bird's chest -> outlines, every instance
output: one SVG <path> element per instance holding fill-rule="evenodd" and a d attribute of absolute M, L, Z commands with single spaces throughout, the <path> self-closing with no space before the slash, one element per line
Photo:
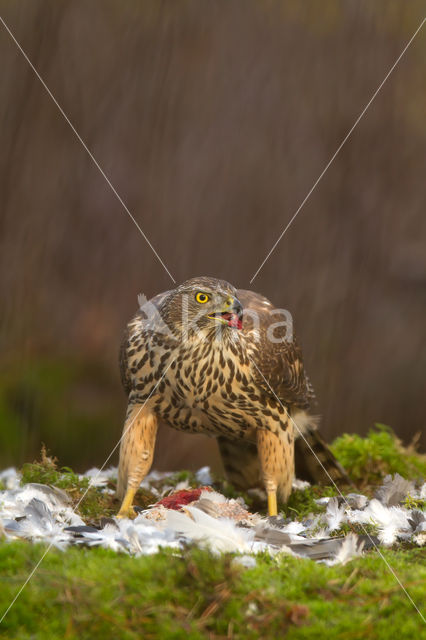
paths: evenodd
<path fill-rule="evenodd" d="M 186 349 L 182 348 L 171 349 L 169 345 L 156 344 L 154 348 L 139 349 L 131 359 L 131 369 L 135 400 L 141 403 L 149 403 L 155 413 L 171 427 L 193 433 L 205 433 L 216 436 L 223 435 L 246 438 L 251 436 L 256 428 L 262 427 L 265 423 L 265 398 L 254 381 L 251 361 L 247 349 L 223 345 L 217 347 L 207 344 L 196 345 Z"/>
<path fill-rule="evenodd" d="M 237 352 L 230 349 L 216 349 L 184 354 L 173 363 L 166 375 L 165 396 L 158 407 L 159 414 L 172 426 L 179 429 L 196 433 L 205 432 L 215 435 L 233 435 L 244 438 L 254 427 L 262 425 L 262 414 L 263 406 L 260 397 L 252 380 L 252 374 L 249 360 Z"/>

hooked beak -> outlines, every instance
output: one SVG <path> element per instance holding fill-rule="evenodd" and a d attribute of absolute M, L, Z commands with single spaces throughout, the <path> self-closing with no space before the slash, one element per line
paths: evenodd
<path fill-rule="evenodd" d="M 233 297 L 229 297 L 226 302 L 222 311 L 213 313 L 208 316 L 210 318 L 237 329 L 240 330 L 242 329 L 243 312 L 243 308 L 239 300 Z"/>

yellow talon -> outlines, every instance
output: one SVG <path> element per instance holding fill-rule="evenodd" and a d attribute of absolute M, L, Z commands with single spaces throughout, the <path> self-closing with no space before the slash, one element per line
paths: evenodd
<path fill-rule="evenodd" d="M 277 516 L 277 504 L 276 493 L 275 491 L 272 493 L 268 493 L 268 515 L 271 516 Z"/>
<path fill-rule="evenodd" d="M 117 518 L 128 518 L 134 516 L 134 512 L 132 507 L 133 499 L 137 490 L 133 488 L 128 488 L 122 503 L 118 515 L 117 513 Z"/>

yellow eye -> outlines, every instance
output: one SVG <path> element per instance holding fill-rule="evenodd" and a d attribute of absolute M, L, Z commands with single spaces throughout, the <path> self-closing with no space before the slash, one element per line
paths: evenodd
<path fill-rule="evenodd" d="M 202 292 L 198 292 L 195 297 L 196 301 L 201 304 L 202 304 L 206 303 L 209 299 L 209 297 L 206 293 Z"/>

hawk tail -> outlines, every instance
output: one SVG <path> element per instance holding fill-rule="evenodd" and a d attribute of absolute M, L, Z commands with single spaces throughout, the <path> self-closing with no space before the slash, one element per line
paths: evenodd
<path fill-rule="evenodd" d="M 294 429 L 295 441 L 295 478 L 306 480 L 313 484 L 319 483 L 329 485 L 333 482 L 337 484 L 352 484 L 346 472 L 334 456 L 318 429 L 319 419 L 304 412 L 299 412 L 292 416 L 297 425 Z M 238 490 L 246 490 L 263 485 L 258 453 L 256 444 L 242 440 L 230 439 L 220 435 L 217 439 L 226 477 Z M 283 478 L 283 483 L 279 483 L 278 494 L 283 500 L 283 494 L 287 494 L 286 485 Z"/>
<path fill-rule="evenodd" d="M 292 416 L 298 428 L 295 428 L 295 462 L 296 478 L 306 480 L 314 484 L 329 484 L 340 482 L 346 484 L 352 484 L 345 470 L 337 460 L 318 429 L 319 416 L 310 416 L 304 412 Z"/>

